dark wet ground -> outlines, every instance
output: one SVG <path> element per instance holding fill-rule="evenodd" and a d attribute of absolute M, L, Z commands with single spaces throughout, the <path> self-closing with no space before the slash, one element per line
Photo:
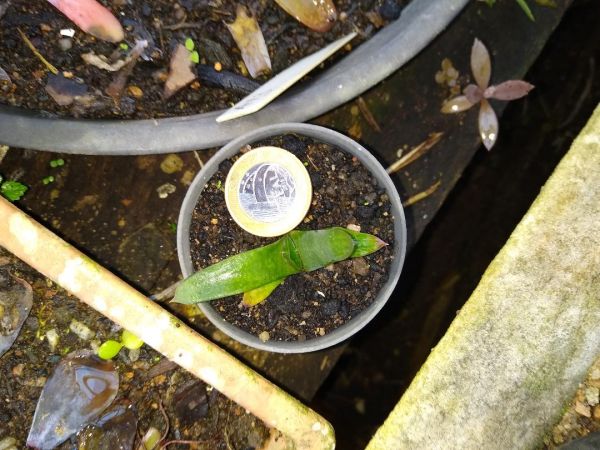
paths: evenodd
<path fill-rule="evenodd" d="M 362 449 L 396 403 L 418 369 L 475 287 L 487 266 L 505 242 L 574 138 L 585 123 L 600 100 L 600 79 L 597 74 L 600 61 L 600 33 L 596 19 L 600 13 L 600 3 L 593 1 L 575 2 L 525 79 L 537 86 L 527 99 L 510 105 L 502 118 L 499 143 L 489 153 L 482 147 L 456 187 L 409 256 L 400 284 L 393 298 L 373 323 L 347 348 L 334 371 L 311 405 L 332 422 L 336 430 L 340 449 Z M 573 435 L 598 428 L 599 419 L 580 417 L 580 425 L 574 428 Z"/>

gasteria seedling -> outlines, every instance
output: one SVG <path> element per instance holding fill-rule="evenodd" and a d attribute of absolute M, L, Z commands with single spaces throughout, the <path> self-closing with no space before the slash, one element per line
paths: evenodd
<path fill-rule="evenodd" d="M 250 306 L 258 303 L 263 300 L 290 275 L 312 271 L 342 260 L 369 255 L 387 244 L 376 236 L 339 227 L 320 230 L 302 231 L 291 231 L 273 243 L 235 255 L 210 266 L 194 274 L 182 282 L 177 288 L 174 298 L 174 302 L 190 304 L 207 301 L 242 293 L 247 293 L 244 297 L 245 303 Z"/>

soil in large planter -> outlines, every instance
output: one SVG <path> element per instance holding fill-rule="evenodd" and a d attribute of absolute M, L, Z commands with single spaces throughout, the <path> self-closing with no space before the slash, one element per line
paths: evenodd
<path fill-rule="evenodd" d="M 251 308 L 244 306 L 239 295 L 213 301 L 212 306 L 229 322 L 264 340 L 300 341 L 322 336 L 350 320 L 370 305 L 388 278 L 388 271 L 393 257 L 394 229 L 389 199 L 385 191 L 367 169 L 354 157 L 329 144 L 318 143 L 308 138 L 290 134 L 255 143 L 254 147 L 269 145 L 285 148 L 295 154 L 307 167 L 313 186 L 313 200 L 308 213 L 298 229 L 319 229 L 337 226 L 345 227 L 349 225 L 360 226 L 360 231 L 376 235 L 390 245 L 370 255 L 337 263 L 315 271 L 291 276 L 263 302 Z M 240 252 L 270 243 L 274 240 L 255 236 L 241 229 L 232 219 L 225 204 L 223 188 L 227 173 L 239 155 L 221 163 L 218 170 L 206 185 L 193 213 L 190 229 L 191 256 L 197 270 Z"/>
<path fill-rule="evenodd" d="M 305 56 L 318 50 L 334 40 L 352 31 L 359 31 L 359 36 L 327 64 L 331 64 L 345 52 L 359 44 L 400 13 L 405 0 L 335 0 L 340 18 L 327 33 L 314 32 L 296 21 L 272 1 L 248 0 L 243 2 L 190 0 L 150 0 L 130 2 L 115 0 L 106 3 L 125 28 L 126 36 L 121 46 L 100 41 L 84 33 L 44 0 L 13 0 L 9 2 L 0 1 L 0 68 L 5 70 L 12 82 L 0 81 L 0 103 L 76 117 L 103 118 L 154 118 L 201 113 L 226 108 L 248 93 L 212 87 L 203 82 L 195 82 L 166 101 L 163 97 L 164 82 L 169 68 L 169 61 L 175 47 L 190 38 L 194 41 L 202 63 L 211 67 L 217 62 L 224 70 L 246 77 L 239 51 L 225 25 L 234 21 L 236 7 L 240 2 L 253 11 L 263 32 L 272 63 L 272 73 L 255 80 L 260 84 Z M 146 39 L 149 44 L 143 59 L 137 63 L 120 98 L 116 100 L 106 94 L 106 89 L 117 75 L 87 64 L 81 59 L 81 54 L 92 51 L 99 55 L 124 57 L 137 39 Z M 59 106 L 45 91 L 49 72 L 27 46 L 16 29 L 24 33 L 42 55 L 62 73 L 87 87 L 86 99 L 67 106 Z M 76 29 L 74 38 L 60 36 L 60 30 Z"/>

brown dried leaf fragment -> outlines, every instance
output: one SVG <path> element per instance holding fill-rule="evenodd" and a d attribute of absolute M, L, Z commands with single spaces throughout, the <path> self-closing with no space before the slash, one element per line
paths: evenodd
<path fill-rule="evenodd" d="M 242 54 L 242 58 L 251 76 L 255 78 L 261 74 L 271 71 L 271 63 L 266 44 L 261 30 L 255 18 L 249 15 L 247 9 L 242 5 L 238 5 L 235 20 L 232 24 L 226 24 Z"/>
<path fill-rule="evenodd" d="M 193 63 L 190 58 L 190 53 L 183 44 L 179 44 L 176 49 L 171 58 L 170 65 L 170 71 L 167 79 L 165 83 L 164 91 L 163 95 L 165 99 L 169 98 L 181 89 L 193 81 L 196 77 L 195 73 L 192 70 Z"/>
<path fill-rule="evenodd" d="M 329 30 L 337 19 L 337 12 L 332 0 L 275 0 L 277 4 L 289 14 L 308 27 L 316 31 L 325 32 Z"/>

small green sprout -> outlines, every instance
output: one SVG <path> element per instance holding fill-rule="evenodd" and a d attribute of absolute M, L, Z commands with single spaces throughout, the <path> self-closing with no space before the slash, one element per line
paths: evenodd
<path fill-rule="evenodd" d="M 368 255 L 387 245 L 376 236 L 339 227 L 327 229 L 306 231 L 292 231 L 270 244 L 229 257 L 194 274 L 183 281 L 177 288 L 174 299 L 175 302 L 188 304 L 208 301 L 246 292 L 244 302 L 251 307 L 263 300 L 290 275 L 312 271 L 338 261 Z"/>
<path fill-rule="evenodd" d="M 144 343 L 142 340 L 132 333 L 127 330 L 123 330 L 120 341 L 108 340 L 101 344 L 97 353 L 100 358 L 107 360 L 114 358 L 123 347 L 132 350 L 140 348 Z"/>
<path fill-rule="evenodd" d="M 54 182 L 55 180 L 54 176 L 50 175 L 42 179 L 42 183 L 45 185 L 47 185 Z"/>
<path fill-rule="evenodd" d="M 185 46 L 188 51 L 193 52 L 195 48 L 195 44 L 193 40 L 192 39 L 188 37 L 185 41 Z"/>
<path fill-rule="evenodd" d="M 221 179 L 220 181 L 219 179 L 216 183 L 216 188 L 219 190 L 224 190 L 222 183 Z"/>
<path fill-rule="evenodd" d="M 199 64 L 200 58 L 198 52 L 194 50 L 190 54 L 190 60 L 195 64 Z"/>
<path fill-rule="evenodd" d="M 50 167 L 55 168 L 64 166 L 65 163 L 63 159 L 54 159 L 56 160 L 51 160 L 49 164 L 50 164 Z"/>
<path fill-rule="evenodd" d="M 132 350 L 140 348 L 144 343 L 141 339 L 129 331 L 124 329 L 121 336 L 121 344 L 128 349 Z"/>
<path fill-rule="evenodd" d="M 172 222 L 168 224 L 169 229 L 172 233 L 176 233 L 177 231 L 177 223 L 173 222 Z"/>
<path fill-rule="evenodd" d="M 16 181 L 3 181 L 3 179 L 0 175 L 0 194 L 7 199 L 12 202 L 20 200 L 25 193 L 27 191 L 28 187 L 21 183 Z"/>
<path fill-rule="evenodd" d="M 129 48 L 128 44 L 124 42 L 122 42 L 119 44 L 119 48 L 124 51 L 127 51 Z"/>
<path fill-rule="evenodd" d="M 123 346 L 123 343 L 113 340 L 108 340 L 102 343 L 98 349 L 98 355 L 101 359 L 108 360 L 114 358 L 119 352 Z"/>
<path fill-rule="evenodd" d="M 517 3 L 525 13 L 527 16 L 531 21 L 535 21 L 534 15 L 533 14 L 529 6 L 526 1 L 527 0 L 516 0 Z"/>

